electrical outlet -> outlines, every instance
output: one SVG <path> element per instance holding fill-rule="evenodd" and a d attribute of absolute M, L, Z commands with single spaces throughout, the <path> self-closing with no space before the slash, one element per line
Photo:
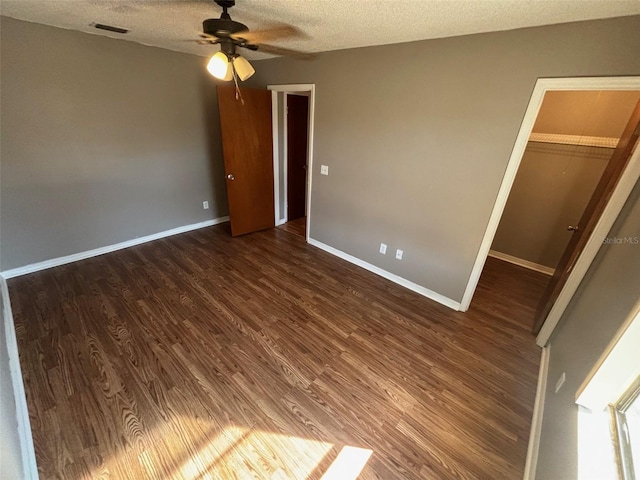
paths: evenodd
<path fill-rule="evenodd" d="M 396 250 L 395 258 L 399 260 L 401 260 L 403 256 L 403 250 L 399 249 Z"/>
<path fill-rule="evenodd" d="M 561 388 L 565 382 L 566 378 L 566 376 L 565 372 L 563 372 L 557 381 L 555 387 L 555 393 L 559 393 L 558 392 Z"/>
<path fill-rule="evenodd" d="M 323 175 L 328 175 L 328 168 L 330 168 L 326 165 L 321 165 L 321 169 L 320 173 Z"/>
<path fill-rule="evenodd" d="M 380 244 L 379 252 L 382 254 L 386 254 L 387 249 L 387 245 L 383 243 Z"/>
<path fill-rule="evenodd" d="M 202 202 L 203 209 L 209 209 L 209 202 L 207 201 L 203 201 L 203 204 Z"/>

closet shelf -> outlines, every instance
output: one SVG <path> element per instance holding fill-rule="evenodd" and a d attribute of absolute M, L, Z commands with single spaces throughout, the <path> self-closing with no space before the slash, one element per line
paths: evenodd
<path fill-rule="evenodd" d="M 616 149 L 619 139 L 612 137 L 600 137 L 576 135 L 553 134 L 541 133 L 531 133 L 528 141 L 532 142 L 561 144 L 583 146 L 587 146 Z"/>

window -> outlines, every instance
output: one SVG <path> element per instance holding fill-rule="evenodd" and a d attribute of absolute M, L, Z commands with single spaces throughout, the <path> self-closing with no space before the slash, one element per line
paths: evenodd
<path fill-rule="evenodd" d="M 579 406 L 577 431 L 578 435 L 578 479 L 607 479 L 640 480 L 640 348 L 640 299 L 637 304 L 600 357 L 576 394 L 576 402 Z"/>
<path fill-rule="evenodd" d="M 612 415 L 612 435 L 615 447 L 616 459 L 617 466 L 620 478 L 627 480 L 637 480 L 636 472 L 640 473 L 640 377 L 638 377 L 631 386 L 616 403 L 610 405 L 609 408 Z"/>

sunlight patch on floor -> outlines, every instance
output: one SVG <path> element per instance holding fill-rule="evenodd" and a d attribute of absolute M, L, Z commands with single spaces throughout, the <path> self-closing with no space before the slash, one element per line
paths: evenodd
<path fill-rule="evenodd" d="M 231 478 L 268 478 L 272 480 L 281 480 L 318 478 L 322 475 L 322 480 L 356 480 L 372 455 L 372 450 L 351 446 L 229 424 L 225 425 L 211 420 L 181 415 L 172 420 L 171 430 L 155 431 L 148 437 L 156 439 L 145 449 L 136 453 L 132 450 L 120 452 L 94 468 L 89 476 L 85 476 L 84 480 L 113 475 L 118 478 L 129 478 L 134 472 L 126 470 L 129 455 L 135 455 L 142 470 L 152 478 L 160 478 L 170 480 L 221 480 Z"/>
<path fill-rule="evenodd" d="M 368 449 L 360 448 L 349 446 L 344 446 L 337 457 L 323 476 L 321 480 L 356 480 L 372 454 L 372 450 Z"/>
<path fill-rule="evenodd" d="M 192 480 L 210 480 L 224 478 L 252 478 L 257 474 L 268 474 L 268 478 L 277 479 L 304 479 L 309 476 L 332 448 L 332 443 L 313 440 L 269 432 L 251 430 L 235 426 L 227 426 L 224 431 L 208 442 L 194 455 L 189 456 L 179 469 L 180 477 Z"/>

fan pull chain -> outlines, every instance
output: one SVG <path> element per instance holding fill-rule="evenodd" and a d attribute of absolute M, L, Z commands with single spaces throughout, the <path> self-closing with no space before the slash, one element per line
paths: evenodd
<path fill-rule="evenodd" d="M 240 100 L 241 104 L 244 106 L 245 103 L 240 90 L 239 87 L 236 70 L 235 71 L 235 66 L 231 63 L 233 75 L 233 77 L 236 89 L 236 93 L 235 94 L 236 100 Z"/>

